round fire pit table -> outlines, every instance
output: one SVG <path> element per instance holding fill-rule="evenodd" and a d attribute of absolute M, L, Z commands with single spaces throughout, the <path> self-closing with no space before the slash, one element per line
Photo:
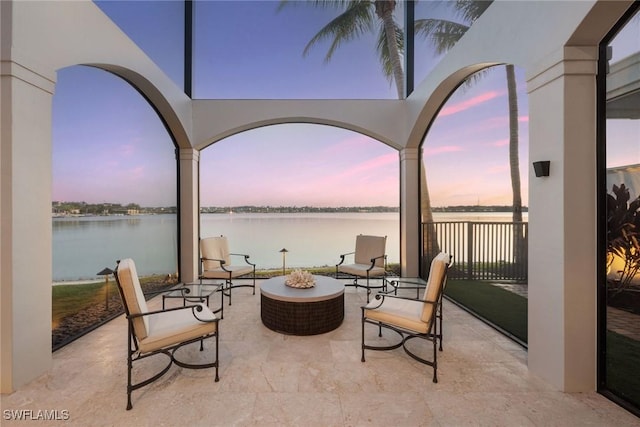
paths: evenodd
<path fill-rule="evenodd" d="M 285 276 L 274 277 L 265 281 L 260 285 L 261 293 L 261 318 L 264 325 L 270 329 L 280 333 L 295 335 L 313 335 L 325 333 L 335 329 L 340 326 L 344 318 L 344 285 L 337 280 L 329 277 L 314 275 L 315 286 L 310 288 L 293 288 L 285 285 Z"/>

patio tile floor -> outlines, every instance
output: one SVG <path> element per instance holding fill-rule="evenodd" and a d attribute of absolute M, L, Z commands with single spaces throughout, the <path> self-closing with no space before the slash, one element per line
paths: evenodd
<path fill-rule="evenodd" d="M 367 351 L 365 364 L 360 361 L 360 307 L 367 297 L 362 289 L 347 288 L 345 295 L 345 320 L 339 328 L 326 334 L 305 337 L 281 335 L 264 327 L 260 320 L 260 295 L 245 288 L 234 291 L 233 306 L 225 306 L 225 317 L 221 322 L 220 361 L 220 382 L 213 382 L 213 369 L 193 371 L 174 367 L 159 381 L 133 393 L 133 409 L 126 412 L 126 320 L 121 316 L 54 353 L 52 370 L 10 395 L 1 395 L 2 426 L 43 425 L 42 421 L 16 421 L 6 419 L 6 411 L 68 410 L 69 420 L 49 421 L 44 425 L 115 426 L 169 426 L 180 425 L 203 426 L 439 426 L 639 426 L 639 419 L 595 392 L 583 393 L 562 393 L 528 371 L 524 349 L 452 304 L 444 303 L 444 351 L 439 354 L 438 384 L 431 383 L 432 369 L 416 362 L 399 349 L 388 352 Z M 138 375 L 154 368 L 155 360 L 148 360 L 133 372 Z M 160 305 L 157 297 L 150 307 Z M 371 327 L 371 337 L 377 332 Z"/>

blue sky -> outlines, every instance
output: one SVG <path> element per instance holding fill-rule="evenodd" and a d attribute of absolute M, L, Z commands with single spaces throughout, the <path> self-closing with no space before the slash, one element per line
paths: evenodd
<path fill-rule="evenodd" d="M 337 12 L 310 7 L 300 2 L 279 12 L 275 1 L 196 2 L 194 98 L 395 98 L 395 89 L 381 73 L 372 34 L 339 47 L 330 63 L 323 63 L 327 45 L 317 45 L 306 58 L 301 55 L 307 41 Z M 261 128 L 227 138 L 203 150 L 201 166 L 201 202 L 203 206 L 254 205 L 398 205 L 398 152 L 365 136 L 340 129 L 317 125 L 295 124 Z M 175 205 L 175 158 L 172 140 L 148 104 L 127 83 L 103 71 L 80 66 L 59 71 L 54 100 L 53 157 L 54 177 L 53 200 L 129 203 L 134 202 L 150 206 Z M 508 120 L 504 68 L 495 68 L 469 89 L 460 89 L 449 99 L 425 141 L 425 161 L 433 206 L 461 204 L 511 204 L 511 188 L 508 165 Z M 178 84 L 182 85 L 182 11 L 180 1 L 106 1 L 99 4 Z M 637 140 L 638 125 L 627 122 L 609 126 L 613 140 L 610 166 L 640 162 Z M 526 204 L 528 167 L 528 112 L 524 74 L 517 68 L 520 126 L 520 155 L 523 192 Z M 437 61 L 428 47 L 419 44 L 416 56 L 418 75 L 423 76 Z M 635 27 L 613 55 L 639 50 Z M 442 17 L 446 10 L 428 2 L 420 6 Z"/>

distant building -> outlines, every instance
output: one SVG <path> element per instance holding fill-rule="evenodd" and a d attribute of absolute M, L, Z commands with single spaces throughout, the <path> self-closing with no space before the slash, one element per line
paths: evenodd
<path fill-rule="evenodd" d="M 630 196 L 632 200 L 640 196 L 640 164 L 623 166 L 607 169 L 607 192 L 611 192 L 613 185 L 617 185 L 624 184 L 629 190 Z"/>

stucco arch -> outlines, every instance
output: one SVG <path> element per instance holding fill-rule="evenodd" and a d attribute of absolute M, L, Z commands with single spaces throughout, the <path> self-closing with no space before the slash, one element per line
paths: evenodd
<path fill-rule="evenodd" d="M 193 145 L 195 149 L 201 149 L 216 141 L 242 131 L 267 125 L 290 123 L 309 123 L 329 125 L 351 130 L 371 137 L 391 147 L 399 150 L 403 148 L 406 140 L 406 130 L 404 116 L 405 102 L 396 100 L 193 100 Z"/>
<path fill-rule="evenodd" d="M 555 58 L 562 54 L 563 46 L 597 46 L 608 30 L 631 4 L 632 0 L 599 2 L 593 1 L 569 2 L 498 2 L 487 10 L 407 99 L 410 129 L 407 139 L 407 147 L 418 147 L 427 129 L 450 94 L 470 75 L 485 68 L 502 64 L 512 64 L 525 70 L 528 81 L 548 66 L 547 58 Z M 515 44 L 509 34 L 525 34 Z M 545 22 L 544 31 L 540 31 L 540 22 Z M 501 30 L 499 31 L 486 31 L 487 27 Z"/>
<path fill-rule="evenodd" d="M 227 130 L 223 133 L 216 135 L 205 141 L 206 145 L 202 146 L 198 143 L 197 149 L 202 150 L 228 137 L 244 132 L 270 126 L 292 124 L 307 124 L 329 126 L 351 131 L 359 134 L 367 136 L 394 149 L 398 150 L 398 144 L 393 143 L 393 141 L 385 140 L 385 137 L 369 130 L 349 123 L 332 121 L 320 118 L 308 117 L 287 117 L 248 123 Z"/>
<path fill-rule="evenodd" d="M 3 46 L 10 43 L 12 61 L 55 83 L 57 70 L 76 65 L 87 65 L 107 71 L 124 79 L 143 95 L 157 112 L 180 148 L 190 147 L 191 112 L 191 100 L 168 76 L 91 1 L 75 2 L 3 2 L 3 15 L 12 19 L 6 35 L 3 27 Z"/>
<path fill-rule="evenodd" d="M 182 119 L 178 114 L 169 100 L 164 95 L 154 84 L 154 83 L 137 72 L 117 65 L 101 63 L 103 64 L 80 64 L 103 70 L 112 74 L 124 80 L 146 100 L 150 107 L 154 110 L 169 133 L 177 148 L 191 148 L 188 132 L 183 123 Z"/>
<path fill-rule="evenodd" d="M 437 85 L 434 89 L 428 90 L 429 96 L 423 104 L 423 108 L 418 113 L 413 126 L 407 140 L 407 148 L 418 148 L 422 142 L 426 133 L 437 116 L 439 112 L 449 98 L 464 82 L 469 77 L 475 73 L 500 64 L 498 63 L 491 63 L 487 64 L 480 64 L 470 65 L 456 71 L 440 82 Z"/>

